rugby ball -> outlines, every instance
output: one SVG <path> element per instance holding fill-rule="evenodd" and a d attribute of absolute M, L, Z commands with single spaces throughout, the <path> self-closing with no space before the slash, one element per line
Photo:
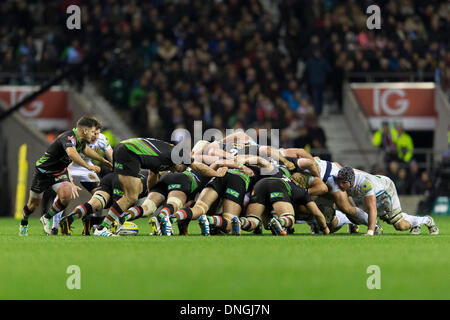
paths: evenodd
<path fill-rule="evenodd" d="M 134 223 L 132 222 L 126 221 L 116 232 L 117 235 L 122 236 L 135 236 L 138 234 L 139 230 L 138 226 Z"/>

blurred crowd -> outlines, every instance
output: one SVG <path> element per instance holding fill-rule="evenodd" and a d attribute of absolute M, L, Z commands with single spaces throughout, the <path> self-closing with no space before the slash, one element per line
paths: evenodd
<path fill-rule="evenodd" d="M 412 72 L 416 81 L 437 81 L 450 93 L 450 10 L 448 0 L 415 1 L 411 0 L 361 0 L 179 0 L 175 1 L 113 0 L 82 0 L 39 1 L 5 0 L 0 7 L 0 82 L 4 84 L 34 84 L 46 79 L 58 68 L 79 63 L 94 50 L 100 49 L 102 54 L 87 74 L 108 100 L 123 113 L 137 134 L 170 140 L 172 131 L 180 127 L 192 130 L 194 120 L 202 121 L 204 130 L 211 126 L 222 130 L 229 128 L 280 128 L 281 146 L 323 150 L 321 157 L 332 160 L 326 148 L 326 137 L 318 122 L 326 104 L 335 104 L 338 111 L 342 106 L 342 83 L 347 74 L 354 81 L 368 81 L 367 77 L 352 72 Z M 66 25 L 66 9 L 71 3 L 81 7 L 81 30 L 67 30 Z M 380 5 L 382 30 L 368 30 L 366 8 L 372 4 Z M 85 79 L 80 73 L 69 80 L 81 90 Z M 385 75 L 380 80 L 393 80 Z"/>

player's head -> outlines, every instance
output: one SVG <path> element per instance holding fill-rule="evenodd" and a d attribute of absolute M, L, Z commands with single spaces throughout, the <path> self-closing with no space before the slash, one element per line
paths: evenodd
<path fill-rule="evenodd" d="M 97 128 L 94 134 L 91 139 L 90 143 L 93 144 L 98 140 L 100 132 L 101 132 L 101 128 Z"/>
<path fill-rule="evenodd" d="M 348 189 L 354 185 L 355 179 L 355 174 L 353 168 L 349 167 L 344 167 L 339 170 L 337 177 L 337 182 L 340 189 L 344 191 L 348 190 Z"/>
<path fill-rule="evenodd" d="M 96 132 L 100 130 L 102 126 L 101 124 L 96 118 L 92 117 L 83 116 L 78 120 L 76 125 L 77 131 L 79 134 L 81 140 L 85 141 L 90 143 L 93 138 L 94 137 L 95 137 Z"/>
<path fill-rule="evenodd" d="M 187 167 L 186 165 L 181 163 L 182 164 L 176 164 L 169 169 L 170 171 L 175 172 L 181 172 L 185 171 Z"/>

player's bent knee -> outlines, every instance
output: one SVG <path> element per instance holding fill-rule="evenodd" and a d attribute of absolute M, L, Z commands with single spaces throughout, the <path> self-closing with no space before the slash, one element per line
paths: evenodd
<path fill-rule="evenodd" d="M 410 229 L 411 227 L 410 223 L 407 221 L 403 219 L 402 219 L 398 221 L 394 224 L 394 228 L 399 231 L 406 231 Z"/>
<path fill-rule="evenodd" d="M 152 215 L 156 210 L 157 208 L 155 202 L 152 200 L 146 199 L 141 205 L 144 210 L 143 215 L 143 217 L 148 217 Z"/>
<path fill-rule="evenodd" d="M 175 197 L 170 197 L 167 199 L 167 203 L 169 203 L 173 205 L 174 207 L 175 212 L 183 207 L 183 203 L 179 198 Z"/>

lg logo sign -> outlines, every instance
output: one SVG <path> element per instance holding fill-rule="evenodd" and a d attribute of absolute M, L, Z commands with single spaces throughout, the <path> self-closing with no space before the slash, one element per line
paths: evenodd
<path fill-rule="evenodd" d="M 24 108 L 21 108 L 19 111 L 24 117 L 31 118 L 39 116 L 42 112 L 44 108 L 44 102 L 40 100 L 34 100 Z M 12 106 L 21 101 L 30 93 L 26 92 L 21 92 L 11 91 L 10 96 L 10 105 Z"/>
<path fill-rule="evenodd" d="M 406 95 L 405 91 L 400 89 L 386 89 L 381 94 L 379 89 L 375 88 L 373 91 L 373 106 L 375 115 L 380 115 L 383 113 L 389 116 L 398 116 L 404 114 L 407 110 L 410 104 L 408 99 L 403 99 Z M 391 96 L 397 96 L 390 99 L 391 104 L 388 103 L 388 101 Z M 395 102 L 391 102 L 395 99 Z"/>

